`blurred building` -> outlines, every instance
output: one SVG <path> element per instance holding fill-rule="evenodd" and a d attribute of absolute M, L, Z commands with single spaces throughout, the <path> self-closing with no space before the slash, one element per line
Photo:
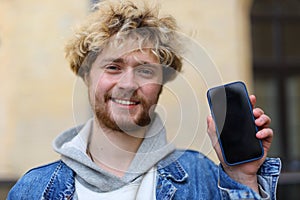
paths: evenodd
<path fill-rule="evenodd" d="M 300 179 L 300 136 L 299 132 L 300 124 L 300 41 L 299 37 L 300 33 L 300 1 L 294 0 L 265 0 L 263 1 L 255 0 L 252 5 L 250 18 L 251 20 L 252 40 L 253 64 L 254 84 L 255 92 L 259 99 L 257 104 L 264 108 L 267 113 L 272 117 L 272 125 L 275 135 L 271 151 L 269 156 L 280 156 L 283 162 L 283 174 L 280 179 L 279 193 L 283 199 L 299 199 Z"/>
<path fill-rule="evenodd" d="M 158 108 L 166 118 L 174 118 L 167 122 L 170 140 L 174 141 L 180 148 L 192 148 L 203 152 L 214 160 L 216 159 L 206 133 L 206 117 L 209 113 L 205 95 L 207 88 L 214 83 L 225 83 L 242 79 L 247 85 L 250 93 L 256 93 L 259 105 L 273 118 L 273 127 L 276 134 L 270 155 L 282 157 L 283 163 L 283 173 L 279 187 L 279 197 L 297 198 L 297 191 L 300 187 L 300 138 L 299 133 L 300 101 L 300 2 L 296 0 L 229 0 L 225 1 L 217 0 L 190 0 L 183 2 L 179 0 L 160 0 L 162 14 L 169 13 L 177 18 L 182 34 L 196 45 L 196 50 L 201 50 L 201 58 L 210 60 L 205 67 L 185 60 L 184 76 L 188 78 L 191 91 L 198 102 L 195 116 L 199 118 L 197 131 L 188 131 L 184 126 L 185 135 L 176 132 L 176 122 L 186 120 L 176 118 L 182 110 L 177 110 L 176 97 L 172 96 L 173 88 L 180 88 L 180 84 L 169 84 Z M 81 80 L 73 75 L 64 58 L 64 42 L 72 33 L 72 29 L 91 11 L 90 6 L 97 1 L 87 0 L 68 0 L 64 1 L 52 0 L 39 1 L 35 0 L 0 0 L 0 7 L 0 113 L 0 199 L 4 198 L 10 186 L 30 168 L 59 159 L 58 155 L 52 150 L 51 142 L 60 132 L 84 122 L 91 115 L 84 86 Z M 189 112 L 195 110 L 191 102 L 183 102 L 181 106 Z M 210 67 L 214 81 L 210 81 L 205 70 Z M 182 96 L 190 96 L 183 92 Z"/>

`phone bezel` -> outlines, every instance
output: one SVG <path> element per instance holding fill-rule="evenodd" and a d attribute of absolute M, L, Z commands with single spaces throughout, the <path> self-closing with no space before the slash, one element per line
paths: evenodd
<path fill-rule="evenodd" d="M 210 108 L 211 114 L 215 122 L 216 122 L 216 118 L 214 113 L 213 111 L 211 98 L 210 94 L 212 90 L 218 89 L 220 88 L 224 88 L 224 92 L 226 87 L 229 87 L 234 84 L 241 84 L 243 87 L 246 97 L 254 124 L 255 124 L 255 122 L 255 118 L 253 114 L 252 107 L 249 97 L 249 96 L 245 83 L 241 81 L 236 81 L 234 82 L 233 82 L 218 86 L 211 88 L 207 91 L 207 95 L 208 103 Z M 222 146 L 222 144 L 220 136 L 221 135 L 218 129 L 217 125 L 215 125 L 216 131 L 218 135 L 218 139 L 221 149 L 224 161 L 227 165 L 232 166 L 241 164 L 253 161 L 258 160 L 262 158 L 264 154 L 264 150 L 263 148 L 262 141 L 258 139 L 258 140 L 260 147 L 261 153 L 259 156 L 249 159 L 242 160 L 238 162 L 232 162 L 234 163 L 229 162 L 224 151 L 224 149 Z M 255 129 L 257 133 L 258 130 L 258 127 L 255 125 Z"/>

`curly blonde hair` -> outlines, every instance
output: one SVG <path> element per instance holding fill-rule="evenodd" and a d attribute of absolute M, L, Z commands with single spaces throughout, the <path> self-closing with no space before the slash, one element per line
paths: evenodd
<path fill-rule="evenodd" d="M 88 17 L 85 23 L 84 23 L 76 30 L 73 38 L 68 41 L 65 47 L 66 57 L 70 64 L 71 69 L 78 75 L 83 78 L 90 71 L 90 67 L 97 57 L 106 46 L 112 42 L 110 39 L 114 36 L 116 36 L 118 45 L 123 42 L 129 37 L 134 36 L 137 40 L 140 50 L 145 45 L 151 44 L 151 50 L 159 59 L 161 64 L 165 65 L 164 69 L 170 68 L 173 70 L 164 70 L 164 82 L 171 80 L 176 76 L 176 72 L 181 71 L 182 65 L 181 57 L 178 55 L 181 47 L 176 31 L 177 29 L 177 25 L 174 18 L 169 16 L 159 18 L 158 6 L 151 7 L 144 2 L 142 5 L 137 4 L 129 0 L 105 0 L 95 5 L 94 10 Z"/>

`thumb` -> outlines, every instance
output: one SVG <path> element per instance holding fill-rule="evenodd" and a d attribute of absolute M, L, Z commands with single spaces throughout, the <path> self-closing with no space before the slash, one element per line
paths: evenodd
<path fill-rule="evenodd" d="M 207 119 L 207 132 L 211 140 L 212 145 L 215 147 L 216 143 L 217 145 L 218 140 L 216 132 L 215 124 L 213 119 L 212 116 L 208 116 Z"/>
<path fill-rule="evenodd" d="M 220 146 L 219 142 L 218 141 L 218 136 L 216 132 L 216 129 L 214 121 L 212 117 L 210 116 L 208 116 L 207 119 L 207 131 L 211 141 L 212 145 L 214 148 L 218 157 L 222 164 L 223 162 L 224 164 L 224 161 Z"/>

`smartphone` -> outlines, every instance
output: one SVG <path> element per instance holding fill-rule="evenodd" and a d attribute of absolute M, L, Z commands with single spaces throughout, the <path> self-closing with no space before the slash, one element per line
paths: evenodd
<path fill-rule="evenodd" d="M 236 165 L 252 161 L 259 159 L 263 156 L 264 152 L 261 140 L 257 139 L 256 135 L 258 128 L 255 124 L 252 107 L 246 87 L 244 83 L 240 81 L 230 83 L 212 88 L 207 91 L 207 96 L 212 116 L 216 125 L 216 129 L 224 160 L 227 165 Z"/>

